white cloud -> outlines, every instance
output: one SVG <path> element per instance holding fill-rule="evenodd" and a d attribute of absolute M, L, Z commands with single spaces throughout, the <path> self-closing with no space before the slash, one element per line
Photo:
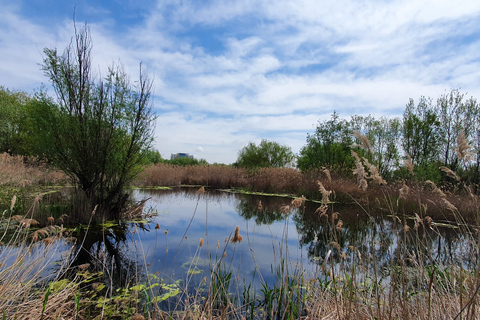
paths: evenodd
<path fill-rule="evenodd" d="M 165 1 L 157 2 L 139 24 L 124 27 L 121 34 L 114 27 L 119 21 L 97 21 L 90 25 L 94 46 L 94 70 L 103 72 L 111 62 L 120 60 L 134 81 L 138 75 L 138 65 L 141 61 L 155 80 L 155 107 L 160 113 L 156 131 L 157 145 L 163 156 L 178 152 L 201 153 L 209 162 L 234 162 L 238 151 L 247 143 L 267 138 L 289 144 L 298 151 L 318 119 L 327 117 L 335 110 L 347 118 L 350 114 L 400 115 L 409 97 L 417 99 L 421 95 L 436 97 L 446 90 L 459 87 L 470 95 L 480 97 L 480 61 L 478 57 L 480 42 L 475 35 L 480 31 L 479 7 L 476 1 L 465 1 L 460 5 L 445 1 L 353 1 L 321 2 L 312 0 L 280 1 Z M 0 57 L 4 62 L 0 67 L 0 82 L 7 87 L 29 90 L 46 81 L 38 67 L 44 47 L 58 47 L 61 51 L 71 38 L 73 30 L 70 15 L 53 26 L 37 25 L 21 14 L 20 6 L 8 7 L 0 13 Z M 87 3 L 84 12 L 109 11 L 108 7 Z"/>

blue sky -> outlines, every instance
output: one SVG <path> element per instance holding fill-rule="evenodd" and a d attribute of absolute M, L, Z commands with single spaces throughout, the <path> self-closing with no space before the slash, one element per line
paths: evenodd
<path fill-rule="evenodd" d="M 64 49 L 73 35 L 72 20 L 74 9 L 77 23 L 88 22 L 93 40 L 93 69 L 104 75 L 110 63 L 120 61 L 134 80 L 138 75 L 138 65 L 142 62 L 154 80 L 154 106 L 158 115 L 155 146 L 166 159 L 172 153 L 187 152 L 211 162 L 231 163 L 236 160 L 238 151 L 250 141 L 258 143 L 263 138 L 289 145 L 295 153 L 305 144 L 307 133 L 313 133 L 317 121 L 329 118 L 334 110 L 347 119 L 354 114 L 392 117 L 401 115 L 410 97 L 416 100 L 422 95 L 436 98 L 454 87 L 480 100 L 480 2 L 429 0 L 381 1 L 346 0 L 334 1 L 292 0 L 192 1 L 150 0 L 145 1 L 123 0 L 98 1 L 88 0 L 0 0 L 0 85 L 32 93 L 48 81 L 39 69 L 45 47 Z"/>

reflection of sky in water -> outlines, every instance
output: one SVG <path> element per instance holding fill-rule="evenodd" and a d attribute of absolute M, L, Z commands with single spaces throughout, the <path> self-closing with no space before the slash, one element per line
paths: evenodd
<path fill-rule="evenodd" d="M 149 232 L 139 230 L 134 236 L 137 242 L 141 241 L 147 262 L 151 264 L 149 272 L 159 272 L 162 277 L 185 278 L 187 270 L 196 267 L 202 271 L 196 277 L 198 282 L 205 276 L 210 277 L 210 271 L 226 249 L 227 257 L 223 261 L 222 266 L 233 272 L 233 276 L 249 282 L 260 273 L 262 278 L 270 284 L 273 284 L 275 267 L 283 259 L 293 264 L 302 263 L 307 264 L 307 254 L 304 248 L 300 248 L 295 224 L 290 218 L 285 221 L 278 221 L 268 225 L 257 225 L 253 219 L 247 220 L 237 213 L 236 205 L 239 197 L 244 195 L 221 194 L 217 196 L 209 196 L 208 192 L 203 196 L 192 193 L 162 191 L 156 192 L 141 190 L 134 193 L 137 199 L 152 197 L 146 205 L 159 213 L 149 226 Z M 238 224 L 243 241 L 236 244 L 224 242 L 228 237 L 232 236 Z M 199 249 L 199 239 L 204 238 L 204 245 Z M 156 223 L 160 224 L 161 230 L 155 230 Z M 164 233 L 168 228 L 168 236 Z"/>
<path fill-rule="evenodd" d="M 217 263 L 225 249 L 227 256 L 222 262 L 221 267 L 233 272 L 233 277 L 247 284 L 253 282 L 258 289 L 262 279 L 272 286 L 275 280 L 277 266 L 283 261 L 287 263 L 292 274 L 295 266 L 300 266 L 297 270 L 306 271 L 306 275 L 313 275 L 332 246 L 332 232 L 336 233 L 342 250 L 347 254 L 346 265 L 351 265 L 352 245 L 365 257 L 375 255 L 378 265 L 385 267 L 405 257 L 399 248 L 399 243 L 404 240 L 409 251 L 407 256 L 414 251 L 428 248 L 430 260 L 425 262 L 445 265 L 462 263 L 466 268 L 471 267 L 471 256 L 468 252 L 468 240 L 452 228 L 432 230 L 428 228 L 421 232 L 409 232 L 408 239 L 404 239 L 402 223 L 395 223 L 383 213 L 379 216 L 371 216 L 358 206 L 343 207 L 335 206 L 343 223 L 342 230 L 335 232 L 325 218 L 320 218 L 315 210 L 320 205 L 308 202 L 304 213 L 297 212 L 286 217 L 279 213 L 280 206 L 291 203 L 290 198 L 265 197 L 228 193 L 209 190 L 203 195 L 199 197 L 196 189 L 178 189 L 173 191 L 136 190 L 134 196 L 138 199 L 150 198 L 146 207 L 159 213 L 145 231 L 140 229 L 137 233 L 130 235 L 136 240 L 129 246 L 136 245 L 134 249 L 144 253 L 146 263 L 150 264 L 149 273 L 157 273 L 161 278 L 173 280 L 188 279 L 187 270 L 195 270 L 196 274 L 189 278 L 190 289 L 198 286 L 204 276 L 210 279 L 210 270 L 218 267 Z M 225 243 L 225 239 L 232 236 L 238 224 L 243 242 L 235 244 Z M 256 209 L 259 198 L 271 215 L 262 215 Z M 415 247 L 415 238 L 419 235 L 426 247 L 419 249 Z M 342 258 L 333 249 L 332 258 L 339 263 Z M 200 237 L 204 239 L 203 247 L 199 248 Z M 156 222 L 161 226 L 161 230 L 155 230 Z M 164 233 L 168 228 L 168 236 Z"/>

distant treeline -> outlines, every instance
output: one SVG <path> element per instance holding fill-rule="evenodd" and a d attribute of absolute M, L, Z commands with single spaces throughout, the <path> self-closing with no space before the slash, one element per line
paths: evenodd
<path fill-rule="evenodd" d="M 404 179 L 432 180 L 436 183 L 447 180 L 447 174 L 439 168 L 445 167 L 457 173 L 466 183 L 480 183 L 480 107 L 476 100 L 454 89 L 436 99 L 421 97 L 417 102 L 412 99 L 408 102 L 401 118 L 394 118 L 353 115 L 350 119 L 342 118 L 335 111 L 328 120 L 319 121 L 313 134 L 307 134 L 306 143 L 297 155 L 292 154 L 290 147 L 264 140 L 259 146 L 251 143 L 240 151 L 235 166 L 246 167 L 262 167 L 295 166 L 303 172 L 325 168 L 338 173 L 351 175 L 352 170 L 355 166 L 355 158 L 352 151 L 376 166 L 385 180 Z M 37 98 L 24 92 L 10 90 L 0 86 L 0 152 L 7 152 L 11 154 L 43 157 L 45 144 L 37 141 L 35 129 L 35 117 L 32 106 Z M 157 150 L 148 150 L 145 159 L 145 164 L 167 163 L 177 165 L 207 165 L 206 160 L 188 159 L 169 160 L 163 159 Z M 404 164 L 405 160 L 413 165 L 413 175 Z M 279 159 L 279 154 L 283 155 L 284 159 Z M 463 154 L 461 162 L 458 154 Z"/>

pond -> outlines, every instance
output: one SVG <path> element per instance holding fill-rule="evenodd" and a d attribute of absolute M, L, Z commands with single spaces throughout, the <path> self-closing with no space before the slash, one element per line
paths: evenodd
<path fill-rule="evenodd" d="M 389 286 L 401 277 L 404 284 L 399 292 L 408 291 L 409 296 L 417 297 L 431 280 L 428 275 L 431 269 L 442 277 L 455 268 L 467 271 L 478 270 L 478 242 L 472 226 L 434 221 L 424 214 L 413 212 L 403 212 L 401 206 L 394 204 L 388 209 L 357 204 L 343 205 L 332 203 L 325 206 L 318 202 L 306 201 L 295 207 L 291 197 L 272 196 L 236 193 L 210 189 L 201 194 L 197 188 L 174 188 L 169 190 L 142 189 L 132 190 L 132 197 L 137 201 L 147 200 L 143 209 L 148 215 L 143 221 L 104 222 L 100 228 L 92 226 L 78 226 L 70 231 L 77 240 L 75 245 L 68 240 L 59 240 L 54 249 L 41 240 L 32 247 L 31 261 L 46 255 L 46 248 L 54 253 L 46 263 L 38 265 L 41 273 L 46 274 L 67 261 L 73 277 L 88 264 L 93 275 L 98 271 L 104 276 L 95 280 L 104 282 L 110 292 L 132 287 L 139 291 L 142 300 L 155 298 L 163 310 L 180 310 L 186 308 L 185 300 L 206 301 L 215 293 L 215 300 L 230 299 L 238 306 L 252 305 L 261 309 L 268 308 L 267 297 L 274 292 L 287 292 L 295 290 L 289 301 L 306 297 L 306 291 L 311 285 L 334 294 L 355 282 L 358 296 L 366 294 L 362 299 L 373 299 L 372 288 L 382 288 L 378 295 L 385 295 Z M 7 265 L 15 259 L 15 253 L 24 247 L 10 248 L 2 248 L 1 256 Z M 67 193 L 50 194 L 44 201 L 59 202 Z"/>
<path fill-rule="evenodd" d="M 254 294 L 277 286 L 278 282 L 293 278 L 299 281 L 314 279 L 325 282 L 329 279 L 342 279 L 357 264 L 362 268 L 357 277 L 360 282 L 374 274 L 386 283 L 390 281 L 392 266 L 402 264 L 408 267 L 429 266 L 460 266 L 468 270 L 476 267 L 478 255 L 467 229 L 445 224 L 437 225 L 426 217 L 413 219 L 406 215 L 392 217 L 387 210 L 366 209 L 358 204 L 346 205 L 331 204 L 322 210 L 321 204 L 307 201 L 298 208 L 292 208 L 292 198 L 286 197 L 252 195 L 213 190 L 200 194 L 196 188 L 175 188 L 171 190 L 133 190 L 133 197 L 138 200 L 147 199 L 145 210 L 153 214 L 150 221 L 106 223 L 101 233 L 90 230 L 82 242 L 83 246 L 76 254 L 76 264 L 90 263 L 111 266 L 110 281 L 113 286 L 119 286 L 133 277 L 149 283 L 153 281 L 161 284 L 156 293 L 165 308 L 170 308 L 186 295 L 204 296 L 213 282 L 221 280 L 228 291 L 241 296 L 253 290 Z M 236 228 L 243 241 L 233 242 Z"/>

